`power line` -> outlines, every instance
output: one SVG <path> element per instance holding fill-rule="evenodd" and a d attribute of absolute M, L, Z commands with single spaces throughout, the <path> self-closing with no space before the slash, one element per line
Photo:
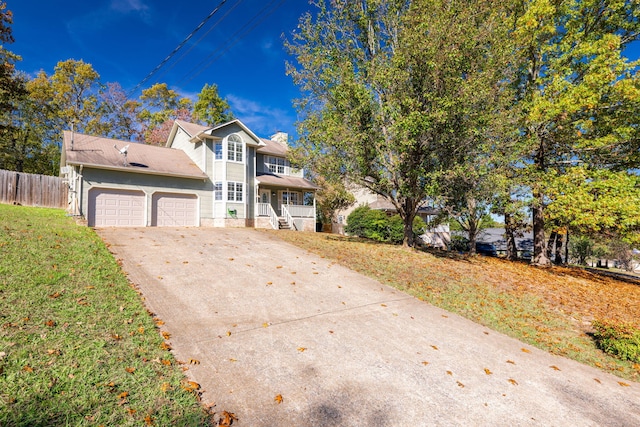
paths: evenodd
<path fill-rule="evenodd" d="M 282 0 L 274 7 L 272 7 L 276 0 L 272 0 L 264 7 L 237 31 L 228 39 L 226 44 L 211 53 L 198 64 L 194 67 L 181 79 L 175 85 L 179 85 L 182 83 L 188 83 L 200 74 L 245 37 L 286 2 L 286 0 Z M 246 27 L 253 23 L 257 19 L 259 20 L 245 30 Z M 201 65 L 203 64 L 212 57 L 214 57 L 203 66 Z M 197 69 L 198 71 L 194 73 Z"/>
<path fill-rule="evenodd" d="M 128 98 L 132 95 L 161 68 L 188 42 L 191 38 L 210 18 L 214 16 L 227 0 L 222 0 L 216 7 L 180 44 L 162 61 L 140 82 L 131 90 L 127 96 Z"/>
<path fill-rule="evenodd" d="M 210 32 L 214 29 L 234 10 L 245 0 L 239 0 L 219 19 L 185 52 L 165 70 L 162 74 L 158 76 L 158 80 L 164 76 L 172 69 L 193 50 Z"/>

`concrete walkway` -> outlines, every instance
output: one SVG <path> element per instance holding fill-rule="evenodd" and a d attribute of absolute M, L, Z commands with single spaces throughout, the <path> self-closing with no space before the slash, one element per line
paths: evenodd
<path fill-rule="evenodd" d="M 640 426 L 640 384 L 624 380 L 570 360 L 554 356 L 428 304 L 277 239 L 272 234 L 250 229 L 165 228 L 103 229 L 98 231 L 143 294 L 149 309 L 164 321 L 177 360 L 201 362 L 189 365 L 188 376 L 203 387 L 203 403 L 216 403 L 215 410 L 234 412 L 239 419 L 233 425 L 246 426 Z"/>

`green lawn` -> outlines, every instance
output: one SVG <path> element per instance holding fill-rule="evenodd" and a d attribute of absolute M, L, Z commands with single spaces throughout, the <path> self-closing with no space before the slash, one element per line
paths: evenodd
<path fill-rule="evenodd" d="M 187 425 L 191 426 L 210 425 L 211 419 L 199 403 L 197 393 L 185 380 L 183 370 L 168 350 L 159 327 L 162 322 L 146 310 L 137 291 L 131 286 L 119 266 L 98 236 L 90 228 L 79 226 L 61 210 L 0 205 L 0 425 L 37 426 Z"/>

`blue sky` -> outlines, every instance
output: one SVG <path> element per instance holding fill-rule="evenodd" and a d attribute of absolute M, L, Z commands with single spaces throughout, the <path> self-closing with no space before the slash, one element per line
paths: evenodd
<path fill-rule="evenodd" d="M 22 57 L 16 68 L 33 76 L 41 69 L 51 75 L 57 62 L 69 59 L 82 60 L 93 65 L 103 82 L 119 82 L 126 91 L 132 90 L 196 28 L 224 0 L 56 0 L 8 0 L 8 9 L 14 13 L 13 34 L 16 42 L 6 47 Z M 283 47 L 282 34 L 289 35 L 295 28 L 301 15 L 312 8 L 306 0 L 226 0 L 215 14 L 191 38 L 142 88 L 146 88 L 157 82 L 164 82 L 184 96 L 195 97 L 205 84 L 217 84 L 220 94 L 227 98 L 235 115 L 260 136 L 267 137 L 279 130 L 295 134 L 296 113 L 291 101 L 299 96 L 299 92 L 285 72 L 285 61 L 288 57 Z M 250 29 L 240 40 L 237 35 Z M 133 96 L 139 96 L 139 89 Z"/>
<path fill-rule="evenodd" d="M 41 69 L 50 75 L 59 61 L 74 59 L 91 63 L 103 82 L 119 82 L 126 91 L 132 90 L 186 38 L 224 0 L 8 0 L 8 7 L 14 14 L 13 32 L 16 42 L 7 47 L 24 58 L 17 65 L 19 70 L 35 75 Z M 289 59 L 283 47 L 282 35 L 289 35 L 296 28 L 300 15 L 314 8 L 306 0 L 226 0 L 215 14 L 164 67 L 141 87 L 146 88 L 157 82 L 164 82 L 184 96 L 195 97 L 205 84 L 217 84 L 220 94 L 227 98 L 235 115 L 260 136 L 267 137 L 280 130 L 295 135 L 296 112 L 291 102 L 301 94 L 285 73 L 285 60 Z M 636 43 L 627 52 L 628 57 L 638 60 L 640 44 Z M 237 35 L 250 29 L 240 40 Z"/>

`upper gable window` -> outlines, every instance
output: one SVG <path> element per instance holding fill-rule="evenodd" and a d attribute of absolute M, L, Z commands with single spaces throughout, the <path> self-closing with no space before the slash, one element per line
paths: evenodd
<path fill-rule="evenodd" d="M 227 139 L 227 160 L 237 162 L 243 162 L 243 144 L 242 140 L 240 136 L 236 134 L 231 134 Z"/>
<path fill-rule="evenodd" d="M 214 146 L 215 160 L 222 160 L 223 158 L 223 147 L 222 142 L 215 142 Z"/>

